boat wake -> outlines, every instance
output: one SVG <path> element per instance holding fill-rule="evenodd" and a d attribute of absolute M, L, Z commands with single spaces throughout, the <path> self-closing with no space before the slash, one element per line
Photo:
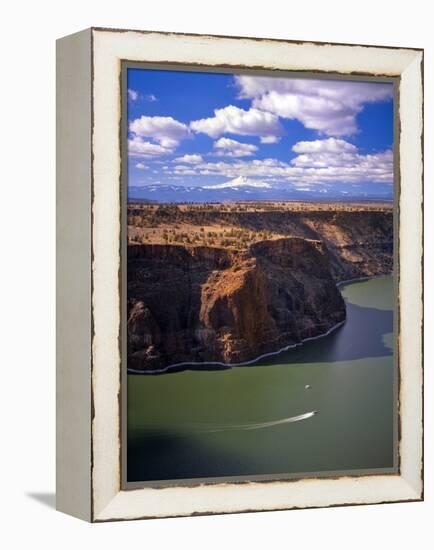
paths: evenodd
<path fill-rule="evenodd" d="M 170 433 L 170 437 L 184 437 L 186 433 L 191 434 L 204 434 L 221 433 L 231 431 L 240 431 L 264 429 L 300 421 L 310 418 L 319 413 L 315 410 L 309 412 L 294 416 L 272 421 L 240 424 L 222 424 L 202 422 L 188 423 L 181 426 L 176 430 Z M 145 437 L 152 437 L 159 434 L 153 434 L 148 432 Z M 142 426 L 146 429 L 146 428 L 150 429 L 149 426 Z"/>
<path fill-rule="evenodd" d="M 259 423 L 249 423 L 245 424 L 233 425 L 220 426 L 212 429 L 204 430 L 207 433 L 211 433 L 228 431 L 233 430 L 254 430 L 268 428 L 280 425 L 285 424 L 296 422 L 307 419 L 312 417 L 318 413 L 318 411 L 312 411 L 298 415 L 277 420 Z"/>

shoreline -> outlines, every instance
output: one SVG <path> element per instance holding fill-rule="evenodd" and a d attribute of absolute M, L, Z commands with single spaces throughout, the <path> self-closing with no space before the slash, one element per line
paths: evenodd
<path fill-rule="evenodd" d="M 241 367 L 251 365 L 263 359 L 280 354 L 291 349 L 294 349 L 301 346 L 306 342 L 325 337 L 343 325 L 347 321 L 345 320 L 337 323 L 325 332 L 316 336 L 306 338 L 297 343 L 285 346 L 276 351 L 268 352 L 248 361 L 237 363 L 225 363 L 216 361 L 200 362 L 188 361 L 190 362 L 182 362 L 170 365 L 161 369 L 145 370 L 131 369 L 127 369 L 127 374 L 136 374 L 145 375 L 162 374 L 179 367 L 194 365 L 196 366 L 203 365 L 226 367 L 228 369 L 236 367 Z"/>
<path fill-rule="evenodd" d="M 391 273 L 379 275 L 375 275 L 370 277 L 369 276 L 350 279 L 341 281 L 336 283 L 336 285 L 338 288 L 342 286 L 359 282 L 362 282 L 368 280 L 378 279 L 392 276 L 393 278 L 393 272 L 391 272 Z"/>
<path fill-rule="evenodd" d="M 345 324 L 346 319 L 337 323 L 325 332 L 316 336 L 306 338 L 297 343 L 285 346 L 276 351 L 268 352 L 248 361 L 237 363 L 225 363 L 217 361 L 199 362 L 190 361 L 177 363 L 169 365 L 161 369 L 146 370 L 132 369 L 127 369 L 127 374 L 140 375 L 154 375 L 163 374 L 177 368 L 192 365 L 197 366 L 201 365 L 206 366 L 215 366 L 224 367 L 227 369 L 252 365 L 263 359 L 274 356 L 301 346 L 306 342 L 319 339 L 327 336 Z M 393 272 L 389 274 L 379 275 L 371 277 L 363 277 L 346 280 L 335 284 L 338 288 L 342 286 L 373 279 L 388 277 L 393 276 Z"/>

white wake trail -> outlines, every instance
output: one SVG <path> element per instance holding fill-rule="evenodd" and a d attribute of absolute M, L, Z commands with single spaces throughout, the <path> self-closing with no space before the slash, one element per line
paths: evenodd
<path fill-rule="evenodd" d="M 312 411 L 306 413 L 278 420 L 260 423 L 248 425 L 245 425 L 242 429 L 250 430 L 257 429 L 265 428 L 274 426 L 284 424 L 295 422 L 307 419 L 314 416 L 319 411 Z"/>
<path fill-rule="evenodd" d="M 254 423 L 235 425 L 231 425 L 221 426 L 215 429 L 205 430 L 207 433 L 211 433 L 227 431 L 234 430 L 251 430 L 262 429 L 284 424 L 301 421 L 312 417 L 319 412 L 315 410 L 313 411 L 290 417 L 277 420 L 259 423 Z"/>

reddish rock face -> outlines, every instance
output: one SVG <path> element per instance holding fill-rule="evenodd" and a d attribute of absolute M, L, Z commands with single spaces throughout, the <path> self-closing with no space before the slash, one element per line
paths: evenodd
<path fill-rule="evenodd" d="M 229 364 L 250 361 L 261 355 L 324 333 L 345 318 L 345 304 L 332 276 L 328 251 L 320 241 L 297 238 L 284 238 L 256 243 L 245 250 L 227 250 L 222 248 L 167 245 L 128 245 L 128 368 L 138 370 L 153 370 L 184 362 L 220 362 Z"/>

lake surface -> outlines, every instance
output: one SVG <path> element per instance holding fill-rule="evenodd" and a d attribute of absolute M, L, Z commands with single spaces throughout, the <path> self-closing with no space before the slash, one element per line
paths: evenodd
<path fill-rule="evenodd" d="M 291 474 L 388 469 L 394 468 L 394 428 L 395 424 L 393 342 L 393 277 L 384 277 L 349 284 L 340 288 L 347 304 L 347 322 L 327 336 L 314 340 L 253 365 L 216 370 L 189 370 L 158 375 L 128 375 L 127 430 L 127 481 L 146 481 L 244 476 L 282 477 Z"/>

